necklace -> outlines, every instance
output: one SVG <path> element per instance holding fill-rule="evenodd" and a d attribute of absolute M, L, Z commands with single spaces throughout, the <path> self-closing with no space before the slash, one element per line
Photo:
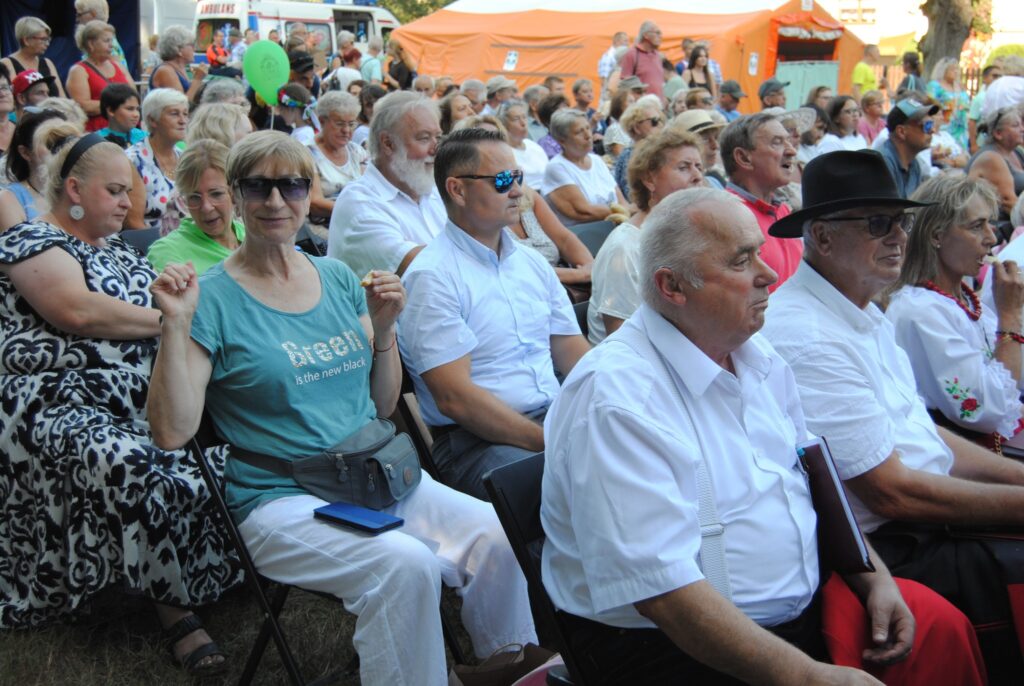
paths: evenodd
<path fill-rule="evenodd" d="M 928 280 L 919 285 L 922 287 L 937 293 L 954 301 L 965 313 L 971 321 L 977 321 L 981 318 L 982 308 L 979 298 L 971 288 L 965 284 L 961 284 L 961 288 L 970 305 L 970 308 L 959 299 L 938 287 L 933 281 Z"/>

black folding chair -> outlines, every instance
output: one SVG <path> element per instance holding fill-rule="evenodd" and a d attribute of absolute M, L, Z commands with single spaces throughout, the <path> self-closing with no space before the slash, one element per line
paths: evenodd
<path fill-rule="evenodd" d="M 576 316 L 578 325 L 580 327 L 582 334 L 585 338 L 588 337 L 589 330 L 588 323 L 588 318 L 589 300 L 572 305 Z"/>
<path fill-rule="evenodd" d="M 136 229 L 122 230 L 119 234 L 128 244 L 136 248 L 142 255 L 146 255 L 149 247 L 152 243 L 160 237 L 160 228 L 146 228 L 144 229 Z"/>
<path fill-rule="evenodd" d="M 258 602 L 264 620 L 253 644 L 238 683 L 242 686 L 252 682 L 269 640 L 273 638 L 290 683 L 294 686 L 320 686 L 338 682 L 353 666 L 358 664 L 358 654 L 349 666 L 312 681 L 304 680 L 279 622 L 279 616 L 293 586 L 273 581 L 258 572 L 229 510 L 223 495 L 222 484 L 207 462 L 200 439 L 207 445 L 217 445 L 216 434 L 206 415 L 198 434 L 189 441 L 186 447 L 191 457 L 197 464 L 221 520 L 242 563 L 246 580 Z M 456 662 L 465 663 L 465 657 L 443 610 L 439 608 L 445 641 Z M 303 589 L 308 592 L 340 605 L 337 597 L 324 593 Z"/>
<path fill-rule="evenodd" d="M 592 255 L 596 257 L 601 247 L 608 236 L 615 227 L 615 223 L 605 220 L 572 225 L 570 229 L 584 244 L 588 249 Z"/>
<path fill-rule="evenodd" d="M 540 518 L 541 485 L 544 463 L 544 453 L 538 453 L 518 461 L 492 470 L 482 478 L 496 512 L 526 578 L 535 619 L 538 625 L 538 633 L 548 636 L 554 645 L 548 646 L 561 654 L 572 683 L 576 686 L 584 685 L 568 639 L 568 633 L 543 585 L 540 565 L 541 551 L 545 537 Z"/>

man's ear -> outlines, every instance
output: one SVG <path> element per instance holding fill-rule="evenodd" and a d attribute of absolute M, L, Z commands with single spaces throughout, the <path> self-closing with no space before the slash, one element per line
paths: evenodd
<path fill-rule="evenodd" d="M 733 158 L 739 168 L 750 170 L 753 169 L 752 156 L 752 150 L 748 150 L 740 147 L 738 147 L 733 150 Z"/>
<path fill-rule="evenodd" d="M 811 220 L 810 232 L 813 243 L 817 252 L 823 256 L 827 256 L 831 254 L 835 245 L 835 232 L 831 230 L 827 222 L 819 218 Z"/>
<path fill-rule="evenodd" d="M 653 277 L 658 291 L 662 298 L 672 303 L 677 306 L 683 306 L 686 302 L 686 296 L 682 288 L 682 284 L 671 269 L 665 267 L 661 267 L 654 273 Z"/>
<path fill-rule="evenodd" d="M 460 179 L 450 176 L 445 181 L 445 188 L 450 198 L 451 203 L 459 207 L 466 207 L 466 184 Z"/>

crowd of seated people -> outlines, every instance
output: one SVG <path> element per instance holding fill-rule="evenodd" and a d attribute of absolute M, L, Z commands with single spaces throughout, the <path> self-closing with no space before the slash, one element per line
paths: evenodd
<path fill-rule="evenodd" d="M 1024 201 L 1024 103 L 1003 104 L 968 122 L 969 100 L 953 61 L 897 90 L 848 94 L 817 86 L 803 107 L 786 108 L 786 84 L 770 77 L 758 90 L 762 111 L 748 114 L 738 82 L 724 81 L 707 42 L 691 43 L 680 66 L 660 58 L 658 26 L 646 21 L 635 45 L 613 44 L 599 95 L 588 78 L 528 85 L 498 75 L 464 80 L 417 72 L 417 55 L 394 39 L 360 54 L 350 33 L 319 74 L 299 23 L 285 37 L 291 71 L 275 106 L 262 102 L 225 61 L 213 77 L 194 65 L 194 33 L 180 26 L 161 32 L 147 84 L 133 83 L 103 0 L 79 0 L 78 61 L 63 78 L 45 55 L 51 29 L 31 16 L 17 22 L 18 50 L 0 61 L 0 211 L 1 489 L 6 524 L 1 527 L 0 628 L 46 625 L 86 612 L 99 591 L 114 587 L 151 599 L 180 666 L 195 675 L 221 672 L 228 660 L 192 612 L 241 582 L 241 572 L 197 471 L 181 451 L 206 412 L 231 447 L 208 452 L 249 551 L 265 576 L 332 595 L 358 616 L 354 636 L 363 684 L 445 683 L 447 671 L 438 609 L 442 582 L 463 595 L 462 618 L 479 659 L 537 639 L 525 583 L 482 485 L 486 472 L 546 450 L 543 502 L 545 586 L 573 632 L 589 683 L 668 683 L 677 668 L 709 680 L 841 680 L 914 684 L 943 675 L 963 684 L 1012 682 L 1022 671 L 1024 611 L 1007 587 L 1024 581 L 1015 547 L 955 535 L 956 527 L 1023 527 L 1024 469 L 1011 458 L 1023 424 L 1024 283 L 1016 264 L 1023 242 L 1011 241 Z M 440 479 L 424 475 L 411 496 L 387 508 L 406 522 L 397 531 L 366 538 L 312 518 L 323 501 L 297 482 L 242 460 L 243 452 L 295 459 L 319 453 L 395 411 L 404 370 L 410 377 Z M 835 575 L 819 567 L 810 498 L 795 466 L 795 443 L 815 435 L 828 437 L 878 575 Z M 711 465 L 733 594 L 724 598 L 693 561 L 702 549 L 691 471 L 724 449 L 754 455 L 753 464 Z M 763 534 L 785 553 L 765 561 L 756 520 L 790 514 L 786 530 Z M 120 233 L 142 229 L 159 235 L 140 253 Z M 1024 78 L 1024 59 L 1000 60 L 1003 78 Z M 297 373 L 338 366 L 318 383 L 299 383 Z M 597 224 L 607 235 L 590 249 L 578 233 Z M 613 502 L 636 503 L 635 513 L 617 523 Z M 240 37 L 221 33 L 215 61 Z M 642 540 L 621 528 L 635 518 Z"/>

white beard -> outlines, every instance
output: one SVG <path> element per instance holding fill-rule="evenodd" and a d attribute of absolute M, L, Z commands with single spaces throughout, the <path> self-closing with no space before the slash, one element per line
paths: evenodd
<path fill-rule="evenodd" d="M 434 187 L 434 180 L 432 170 L 427 164 L 433 165 L 433 157 L 416 160 L 410 160 L 403 144 L 399 143 L 396 147 L 396 151 L 390 162 L 391 169 L 396 176 L 404 181 L 417 196 L 425 196 L 430 194 Z"/>

